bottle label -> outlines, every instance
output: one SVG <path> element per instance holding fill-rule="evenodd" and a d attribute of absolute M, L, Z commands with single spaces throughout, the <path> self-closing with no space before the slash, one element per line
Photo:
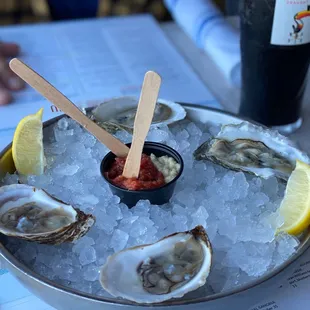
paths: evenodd
<path fill-rule="evenodd" d="M 276 0 L 274 12 L 274 17 L 271 38 L 271 44 L 276 45 L 298 45 L 305 44 L 310 42 L 310 0 Z"/>

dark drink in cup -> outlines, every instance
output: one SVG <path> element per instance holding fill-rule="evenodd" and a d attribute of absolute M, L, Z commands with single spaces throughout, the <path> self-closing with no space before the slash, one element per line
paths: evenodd
<path fill-rule="evenodd" d="M 240 0 L 242 79 L 242 86 L 240 114 L 268 126 L 282 126 L 284 132 L 290 132 L 301 125 L 301 108 L 310 58 L 310 0 Z"/>

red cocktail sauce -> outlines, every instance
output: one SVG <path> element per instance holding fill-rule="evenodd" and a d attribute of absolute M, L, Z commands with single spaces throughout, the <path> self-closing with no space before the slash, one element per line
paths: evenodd
<path fill-rule="evenodd" d="M 106 176 L 114 185 L 130 190 L 142 190 L 158 188 L 165 184 L 165 180 L 163 175 L 156 167 L 149 156 L 143 154 L 141 160 L 140 172 L 138 178 L 125 178 L 122 174 L 125 164 L 126 158 L 122 158 L 116 157 L 108 172 L 106 172 Z"/>

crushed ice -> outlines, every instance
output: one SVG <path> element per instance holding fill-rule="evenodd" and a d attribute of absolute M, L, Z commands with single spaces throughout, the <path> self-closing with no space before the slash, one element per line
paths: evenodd
<path fill-rule="evenodd" d="M 181 153 L 185 164 L 183 175 L 178 181 L 174 195 L 170 203 L 162 206 L 152 205 L 147 201 L 141 201 L 131 209 L 121 203 L 118 197 L 112 195 L 100 174 L 99 168 L 100 162 L 109 150 L 70 119 L 64 118 L 45 130 L 45 150 L 47 162 L 47 172 L 41 176 L 29 176 L 24 182 L 43 188 L 60 199 L 72 204 L 86 212 L 92 212 L 97 218 L 96 224 L 87 235 L 74 244 L 64 244 L 60 246 L 50 246 L 37 244 L 10 238 L 7 246 L 15 256 L 37 272 L 61 284 L 86 292 L 103 296 L 107 295 L 100 286 L 98 279 L 99 267 L 104 264 L 108 256 L 115 252 L 135 245 L 154 242 L 163 237 L 175 232 L 188 230 L 199 224 L 205 227 L 211 241 L 214 252 L 213 266 L 205 289 L 201 289 L 196 293 L 203 294 L 227 290 L 250 281 L 279 265 L 295 252 L 298 242 L 296 238 L 283 234 L 274 238 L 275 229 L 284 222 L 276 212 L 284 193 L 284 185 L 278 182 L 276 178 L 264 180 L 238 172 L 232 172 L 208 162 L 194 162 L 192 154 L 195 149 L 218 131 L 218 127 L 183 121 L 169 128 L 151 129 L 148 135 L 148 140 L 167 144 Z M 120 131 L 115 135 L 124 142 L 130 142 L 132 136 L 124 131 Z M 5 184 L 16 183 L 18 179 L 16 175 L 6 175 Z"/>

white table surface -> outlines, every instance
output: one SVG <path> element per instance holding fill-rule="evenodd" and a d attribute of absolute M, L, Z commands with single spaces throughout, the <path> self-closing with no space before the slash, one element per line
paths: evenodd
<path fill-rule="evenodd" d="M 181 54 L 197 73 L 201 79 L 208 87 L 223 106 L 229 111 L 234 112 L 238 111 L 240 95 L 240 90 L 232 86 L 226 81 L 216 65 L 203 51 L 199 50 L 181 29 L 173 22 L 161 24 L 163 30 L 173 43 Z M 42 310 L 49 310 L 54 309 L 47 305 L 42 301 L 32 295 L 17 282 L 11 275 L 8 274 L 1 278 L 3 282 L 12 282 L 10 286 L 13 284 L 17 291 L 22 292 L 20 299 L 12 303 L 7 303 L 0 300 L 0 310 L 6 310 L 10 309 L 19 310 L 25 310 L 30 309 L 29 306 L 31 303 L 31 309 Z M 293 138 L 299 142 L 302 148 L 310 151 L 310 140 L 306 139 L 306 134 L 310 128 L 310 104 L 308 101 L 304 106 L 303 117 L 304 115 L 304 122 L 302 128 L 292 136 Z M 306 92 L 306 98 L 310 98 L 310 86 L 308 85 Z M 11 291 L 1 295 L 4 296 L 17 293 Z M 6 285 L 4 283 L 0 283 L 0 287 L 5 290 Z M 236 19 L 231 19 L 232 23 L 236 25 Z"/>

